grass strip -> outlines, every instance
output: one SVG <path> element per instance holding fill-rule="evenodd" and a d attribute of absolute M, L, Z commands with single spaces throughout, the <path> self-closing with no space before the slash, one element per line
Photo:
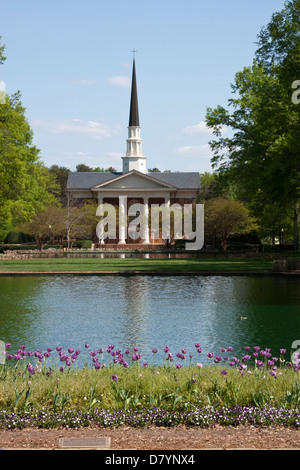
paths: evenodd
<path fill-rule="evenodd" d="M 269 258 L 262 258 L 240 259 L 233 258 L 219 259 L 201 259 L 197 258 L 181 259 L 146 259 L 130 258 L 126 259 L 112 258 L 51 258 L 47 259 L 0 260 L 0 272 L 80 272 L 109 272 L 132 271 L 146 272 L 169 273 L 227 272 L 260 271 L 271 270 L 273 260 Z"/>

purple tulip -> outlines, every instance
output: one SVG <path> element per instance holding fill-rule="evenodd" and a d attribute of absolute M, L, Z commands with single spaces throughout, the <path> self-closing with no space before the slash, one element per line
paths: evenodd
<path fill-rule="evenodd" d="M 247 361 L 251 359 L 251 356 L 249 355 L 244 355 L 242 359 L 242 361 Z"/>

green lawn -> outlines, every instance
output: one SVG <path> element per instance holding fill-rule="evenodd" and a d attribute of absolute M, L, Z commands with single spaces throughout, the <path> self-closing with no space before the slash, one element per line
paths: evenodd
<path fill-rule="evenodd" d="M 267 270 L 271 270 L 273 260 L 269 258 L 249 259 L 238 259 L 234 258 L 220 259 L 145 259 L 132 258 L 130 259 L 108 258 L 104 259 L 90 258 L 51 258 L 48 259 L 0 260 L 0 272 L 65 272 L 92 272 L 101 271 L 116 272 L 130 270 L 162 273 L 209 272 L 248 271 Z"/>

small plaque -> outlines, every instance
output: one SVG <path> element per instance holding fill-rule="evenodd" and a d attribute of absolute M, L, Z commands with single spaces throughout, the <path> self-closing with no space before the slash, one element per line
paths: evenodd
<path fill-rule="evenodd" d="M 102 449 L 109 449 L 110 447 L 110 438 L 104 437 L 94 437 L 90 438 L 64 438 L 60 440 L 60 446 L 64 448 L 91 449 L 101 448 Z"/>

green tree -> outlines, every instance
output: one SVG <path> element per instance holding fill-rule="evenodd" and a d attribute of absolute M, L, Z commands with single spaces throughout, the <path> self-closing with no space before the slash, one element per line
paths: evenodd
<path fill-rule="evenodd" d="M 72 198 L 65 207 L 57 207 L 51 206 L 40 212 L 33 217 L 31 221 L 19 225 L 18 229 L 27 234 L 33 236 L 37 244 L 38 249 L 42 250 L 47 244 L 57 242 L 62 246 L 67 242 L 68 248 L 72 248 L 73 242 L 77 239 L 95 238 L 95 231 L 97 222 L 96 215 L 96 206 L 94 202 L 87 202 L 78 206 L 78 201 Z"/>
<path fill-rule="evenodd" d="M 299 16 L 300 10 L 300 0 L 286 2 L 283 12 L 275 13 L 267 27 L 263 28 L 258 36 L 257 50 L 253 64 L 236 74 L 232 90 L 235 97 L 228 101 L 229 109 L 219 106 L 214 109 L 208 108 L 206 119 L 208 127 L 212 128 L 216 139 L 209 142 L 215 154 L 211 162 L 220 174 L 239 186 L 239 198 L 247 202 L 253 213 L 259 218 L 262 212 L 255 209 L 261 205 L 270 206 L 275 203 L 287 212 L 291 211 L 294 223 L 294 248 L 299 249 L 300 158 L 299 151 L 300 129 L 300 107 L 292 103 L 292 82 L 299 78 L 300 28 Z M 222 129 L 224 125 L 232 129 L 232 136 L 227 137 L 222 135 Z M 256 204 L 259 198 L 261 204 Z"/>
<path fill-rule="evenodd" d="M 117 171 L 113 166 L 108 167 L 105 171 L 108 172 L 112 172 L 113 173 Z"/>
<path fill-rule="evenodd" d="M 56 185 L 52 177 L 40 159 L 40 152 L 33 143 L 33 133 L 25 115 L 25 109 L 22 105 L 20 91 L 10 96 L 6 95 L 6 102 L 0 105 L 0 227 L 0 232 L 5 232 L 17 224 L 30 219 L 39 211 L 44 209 L 46 205 L 57 203 L 55 195 Z M 0 63 L 4 63 L 5 57 L 3 53 L 5 47 L 0 44 Z"/>
<path fill-rule="evenodd" d="M 73 243 L 76 239 L 85 238 L 94 238 L 96 234 L 96 228 L 97 222 L 96 213 L 97 205 L 95 200 L 87 201 L 82 204 L 79 200 L 72 196 L 72 193 L 68 192 L 67 195 L 67 204 L 64 210 L 63 221 L 67 242 L 67 247 L 72 248 Z"/>
<path fill-rule="evenodd" d="M 13 226 L 25 220 L 29 220 L 34 214 L 43 209 L 48 204 L 56 204 L 57 200 L 54 194 L 57 187 L 53 179 L 44 165 L 40 160 L 39 151 L 32 143 L 33 139 L 33 134 L 29 125 L 25 117 L 25 110 L 22 105 L 20 99 L 20 94 L 16 93 L 12 97 L 8 97 L 5 104 L 0 105 L 0 172 L 1 176 L 0 187 L 0 225 L 9 224 Z"/>
<path fill-rule="evenodd" d="M 220 198 L 214 198 L 206 201 L 204 205 L 205 223 L 205 232 L 208 237 L 218 239 L 225 252 L 228 239 L 233 236 L 252 232 L 252 231 L 257 229 L 257 225 L 254 219 L 249 214 L 249 212 L 245 205 L 241 202 L 233 200 Z"/>
<path fill-rule="evenodd" d="M 116 172 L 116 170 L 115 168 L 111 166 L 105 169 L 106 168 L 100 167 L 96 167 L 94 168 L 87 165 L 83 163 L 76 165 L 76 171 L 79 172 Z"/>
<path fill-rule="evenodd" d="M 56 182 L 59 188 L 57 192 L 57 195 L 62 205 L 65 206 L 67 201 L 66 191 L 67 185 L 68 176 L 70 172 L 70 169 L 66 168 L 67 167 L 56 165 L 57 164 L 53 165 L 48 169 L 50 173 L 54 176 Z M 56 191 L 55 194 L 56 196 Z"/>
<path fill-rule="evenodd" d="M 0 64 L 3 64 L 4 62 L 7 58 L 4 54 L 5 49 L 5 45 L 3 45 L 1 44 L 2 36 L 0 36 Z"/>
<path fill-rule="evenodd" d="M 160 172 L 160 170 L 156 167 L 149 169 L 149 172 Z"/>
<path fill-rule="evenodd" d="M 94 170 L 93 168 L 83 163 L 76 165 L 76 171 L 79 172 L 93 172 Z"/>
<path fill-rule="evenodd" d="M 50 241 L 51 237 L 51 233 L 52 225 L 57 222 L 57 208 L 53 207 L 47 207 L 44 211 L 40 212 L 34 216 L 30 222 L 26 222 L 18 226 L 18 229 L 34 237 L 37 245 L 38 249 L 42 250 L 46 244 Z"/>

